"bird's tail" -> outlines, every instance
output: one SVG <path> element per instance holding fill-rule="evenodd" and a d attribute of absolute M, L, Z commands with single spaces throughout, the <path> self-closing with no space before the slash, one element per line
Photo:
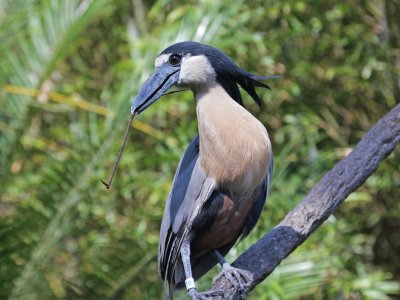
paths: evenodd
<path fill-rule="evenodd" d="M 183 265 L 180 259 L 177 263 L 172 276 L 172 282 L 169 282 L 166 278 L 164 282 L 163 293 L 163 295 L 162 300 L 173 300 L 175 290 L 184 288 L 185 286 L 184 281 L 185 283 L 185 275 Z"/>
<path fill-rule="evenodd" d="M 173 294 L 171 294 L 169 282 L 168 284 L 168 281 L 164 281 L 163 289 L 162 300 L 172 300 L 173 298 Z"/>

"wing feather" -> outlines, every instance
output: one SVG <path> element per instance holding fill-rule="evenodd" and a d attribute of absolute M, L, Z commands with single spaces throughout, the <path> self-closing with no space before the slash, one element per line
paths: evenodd
<path fill-rule="evenodd" d="M 174 179 L 171 191 L 166 204 L 160 231 L 159 258 L 159 271 L 163 280 L 167 280 L 170 284 L 174 285 L 174 273 L 180 254 L 180 249 L 191 228 L 194 219 L 199 213 L 203 203 L 206 201 L 215 189 L 216 185 L 214 180 L 206 175 L 199 162 L 199 138 L 197 135 L 188 146 L 178 166 Z"/>
<path fill-rule="evenodd" d="M 270 156 L 271 158 L 270 162 L 267 175 L 263 183 L 259 186 L 260 191 L 259 198 L 255 203 L 250 213 L 245 222 L 245 226 L 242 234 L 240 239 L 242 240 L 244 238 L 249 234 L 256 224 L 259 218 L 264 207 L 269 194 L 271 181 L 273 173 L 273 157 L 272 152 Z"/>

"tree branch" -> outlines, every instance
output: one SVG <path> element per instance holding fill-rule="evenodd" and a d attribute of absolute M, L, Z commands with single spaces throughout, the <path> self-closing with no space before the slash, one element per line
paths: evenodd
<path fill-rule="evenodd" d="M 376 124 L 370 129 L 348 156 L 338 163 L 318 182 L 304 199 L 293 210 L 289 212 L 281 223 L 269 232 L 265 236 L 239 256 L 233 264 L 234 267 L 250 271 L 254 279 L 249 283 L 248 292 L 269 275 L 278 266 L 280 262 L 298 247 L 302 243 L 328 218 L 349 195 L 365 182 L 370 175 L 375 172 L 380 162 L 392 152 L 400 141 L 400 104 L 398 104 Z M 239 291 L 235 291 L 227 279 L 221 276 L 214 282 L 211 290 L 221 290 L 225 292 L 224 299 L 241 299 Z"/>

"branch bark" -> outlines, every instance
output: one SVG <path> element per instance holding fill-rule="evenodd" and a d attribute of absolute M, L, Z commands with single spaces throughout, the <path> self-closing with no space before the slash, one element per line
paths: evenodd
<path fill-rule="evenodd" d="M 398 104 L 369 130 L 349 155 L 337 164 L 322 178 L 296 207 L 286 215 L 283 221 L 238 257 L 232 265 L 237 268 L 243 269 L 251 272 L 253 279 L 248 285 L 248 292 L 254 289 L 256 285 L 262 281 L 278 266 L 280 262 L 298 247 L 302 243 L 328 218 L 349 195 L 365 182 L 370 175 L 375 172 L 380 162 L 386 158 L 395 148 L 400 141 L 400 104 Z M 225 277 L 221 276 L 214 282 L 211 291 L 224 290 L 224 299 L 241 299 L 240 292 L 233 289 L 230 283 Z"/>

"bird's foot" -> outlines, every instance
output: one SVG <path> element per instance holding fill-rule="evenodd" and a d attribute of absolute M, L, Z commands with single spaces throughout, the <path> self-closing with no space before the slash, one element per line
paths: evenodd
<path fill-rule="evenodd" d="M 221 272 L 213 281 L 213 287 L 216 280 L 217 282 L 219 278 L 223 276 L 231 283 L 233 291 L 234 290 L 239 290 L 241 299 L 246 299 L 247 292 L 250 283 L 253 279 L 251 272 L 245 270 L 232 267 L 230 264 L 224 262 L 223 267 Z"/>
<path fill-rule="evenodd" d="M 219 290 L 210 292 L 204 292 L 200 293 L 194 288 L 191 289 L 187 291 L 191 299 L 192 300 L 222 300 L 223 298 L 224 292 Z"/>

